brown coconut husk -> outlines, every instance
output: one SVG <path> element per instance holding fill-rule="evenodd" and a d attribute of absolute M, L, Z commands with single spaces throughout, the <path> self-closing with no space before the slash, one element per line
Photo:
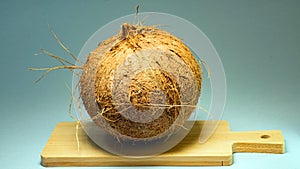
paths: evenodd
<path fill-rule="evenodd" d="M 182 126 L 194 110 L 195 106 L 184 106 L 187 105 L 196 105 L 200 94 L 202 77 L 201 74 L 201 66 L 195 59 L 192 53 L 189 49 L 181 40 L 167 32 L 152 26 L 131 25 L 126 23 L 122 25 L 120 33 L 100 43 L 98 47 L 90 53 L 83 68 L 79 83 L 80 89 L 80 96 L 87 112 L 96 124 L 104 130 L 114 136 L 122 139 L 137 140 L 151 140 L 163 137 L 169 135 Z"/>

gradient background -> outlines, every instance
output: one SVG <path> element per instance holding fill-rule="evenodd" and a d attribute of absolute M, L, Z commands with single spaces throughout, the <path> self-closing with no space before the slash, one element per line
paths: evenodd
<path fill-rule="evenodd" d="M 141 12 L 164 12 L 179 16 L 188 20 L 201 29 L 210 39 L 216 48 L 222 60 L 226 72 L 228 89 L 227 101 L 223 119 L 228 120 L 233 131 L 264 130 L 274 129 L 282 131 L 286 142 L 286 153 L 278 155 L 274 154 L 242 153 L 234 153 L 234 164 L 228 168 L 287 168 L 294 169 L 299 168 L 300 134 L 300 43 L 300 1 L 246 1 L 234 0 L 222 1 L 211 0 L 203 1 L 169 1 L 165 0 L 145 1 L 111 1 L 47 0 L 41 1 L 35 0 L 1 0 L 0 5 L 0 49 L 1 53 L 0 68 L 0 137 L 0 168 L 26 168 L 30 169 L 43 168 L 40 164 L 40 154 L 56 123 L 63 121 L 72 121 L 67 113 L 70 97 L 64 83 L 71 85 L 72 74 L 66 71 L 53 72 L 38 84 L 33 83 L 41 73 L 25 70 L 29 67 L 48 67 L 58 64 L 54 60 L 42 55 L 35 56 L 41 47 L 48 49 L 61 56 L 66 56 L 49 33 L 48 24 L 52 27 L 61 39 L 77 55 L 85 41 L 99 28 L 112 20 L 135 12 L 135 6 L 139 3 Z"/>

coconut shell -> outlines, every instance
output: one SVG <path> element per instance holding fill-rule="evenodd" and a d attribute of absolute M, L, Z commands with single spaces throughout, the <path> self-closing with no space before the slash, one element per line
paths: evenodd
<path fill-rule="evenodd" d="M 189 48 L 179 39 L 167 32 L 152 26 L 145 26 L 131 25 L 126 23 L 122 25 L 120 33 L 100 43 L 96 49 L 90 53 L 85 64 L 79 81 L 80 87 L 80 96 L 87 112 L 97 125 L 112 135 L 121 139 L 138 140 L 151 140 L 170 135 L 184 124 L 194 110 L 200 96 L 201 84 L 201 66 L 196 60 Z"/>

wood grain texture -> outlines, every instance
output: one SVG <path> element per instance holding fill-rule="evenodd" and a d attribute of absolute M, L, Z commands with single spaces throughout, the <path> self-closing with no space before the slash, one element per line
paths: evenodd
<path fill-rule="evenodd" d="M 150 166 L 206 166 L 224 166 L 232 164 L 232 153 L 237 152 L 275 153 L 284 153 L 284 140 L 281 131 L 275 130 L 258 131 L 238 132 L 232 132 L 227 121 L 220 121 L 217 129 L 212 137 L 208 141 L 203 144 L 199 144 L 198 139 L 201 127 L 203 125 L 203 121 L 196 121 L 195 124 L 188 135 L 175 147 L 167 152 L 157 156 L 146 158 L 129 158 L 113 155 L 103 150 L 93 143 L 85 134 L 81 128 L 79 128 L 78 133 L 80 144 L 80 150 L 78 151 L 77 143 L 75 135 L 76 131 L 76 123 L 72 122 L 62 122 L 57 125 L 49 139 L 41 155 L 41 164 L 44 166 Z"/>

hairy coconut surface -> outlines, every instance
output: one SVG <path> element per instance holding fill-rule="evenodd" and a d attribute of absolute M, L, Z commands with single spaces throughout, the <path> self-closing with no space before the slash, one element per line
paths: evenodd
<path fill-rule="evenodd" d="M 179 39 L 167 32 L 152 26 L 145 26 L 131 25 L 126 23 L 122 25 L 120 33 L 100 43 L 98 47 L 90 53 L 84 66 L 80 79 L 80 96 L 87 112 L 98 126 L 105 130 L 109 133 L 119 138 L 134 140 L 151 140 L 172 134 L 176 129 L 181 127 L 189 117 L 193 111 L 200 95 L 201 85 L 201 66 L 196 60 L 189 48 Z"/>

